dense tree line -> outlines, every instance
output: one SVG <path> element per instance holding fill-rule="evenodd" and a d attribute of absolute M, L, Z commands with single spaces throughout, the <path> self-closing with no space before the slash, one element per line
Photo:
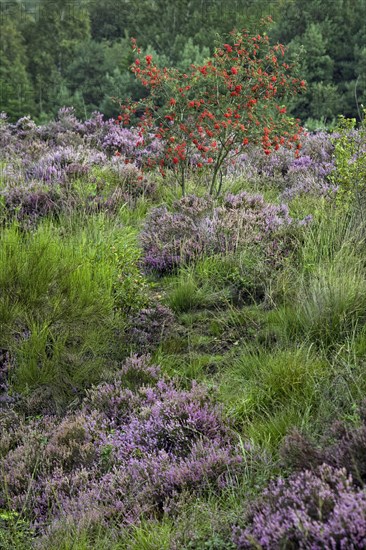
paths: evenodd
<path fill-rule="evenodd" d="M 95 110 L 100 110 L 107 116 L 116 116 L 119 104 L 112 98 L 139 97 L 145 92 L 135 81 L 128 68 L 133 60 L 129 37 L 136 37 L 142 47 L 157 58 L 159 64 L 175 66 L 183 69 L 193 63 L 203 62 L 211 53 L 218 34 L 228 33 L 233 27 L 252 26 L 261 15 L 271 14 L 275 22 L 271 31 L 273 39 L 288 45 L 288 57 L 299 61 L 302 77 L 308 81 L 308 92 L 294 101 L 291 110 L 304 121 L 323 121 L 328 124 L 340 113 L 357 117 L 366 98 L 366 0 L 274 0 L 270 2 L 263 0 L 183 0 L 176 2 L 164 0 L 106 0 L 102 3 L 92 0 L 1 0 L 0 40 L 1 60 L 0 69 L 1 111 L 6 111 L 12 120 L 29 113 L 40 122 L 55 115 L 60 106 L 73 105 L 80 117 L 87 117 Z"/>

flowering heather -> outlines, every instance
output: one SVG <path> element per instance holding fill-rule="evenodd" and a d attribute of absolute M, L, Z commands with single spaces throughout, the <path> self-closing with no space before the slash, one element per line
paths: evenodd
<path fill-rule="evenodd" d="M 304 141 L 302 155 L 290 163 L 286 177 L 287 184 L 283 194 L 284 199 L 289 200 L 295 196 L 300 195 L 311 195 L 329 197 L 333 197 L 337 190 L 337 186 L 333 185 L 329 178 L 330 174 L 334 171 L 335 167 L 333 155 L 334 149 L 330 135 L 320 131 L 319 133 L 308 135 Z"/>
<path fill-rule="evenodd" d="M 129 327 L 127 331 L 127 337 L 131 344 L 139 350 L 150 351 L 172 332 L 175 322 L 175 317 L 173 312 L 167 307 L 160 304 L 157 304 L 141 310 L 135 315 L 130 318 L 129 323 Z"/>
<path fill-rule="evenodd" d="M 282 192 L 282 199 L 287 201 L 299 195 L 333 196 L 337 189 L 328 178 L 335 168 L 333 153 L 334 149 L 331 135 L 324 132 L 319 132 L 314 134 L 307 134 L 302 139 L 302 150 L 295 155 L 294 151 L 283 149 L 273 152 L 268 156 L 255 147 L 249 147 L 245 153 L 237 157 L 233 157 L 228 168 L 228 176 L 243 176 L 260 184 L 263 180 L 279 188 Z"/>
<path fill-rule="evenodd" d="M 79 412 L 69 413 L 61 420 L 55 417 L 30 420 L 26 423 L 18 420 L 9 426 L 11 437 L 5 432 L 0 436 L 1 464 L 6 489 L 0 496 L 0 506 L 23 512 L 37 530 L 57 529 L 58 521 L 66 519 L 79 525 L 96 523 L 106 525 L 116 519 L 122 527 L 142 517 L 158 517 L 164 510 L 173 514 L 179 494 L 199 494 L 213 487 L 218 490 L 232 483 L 241 466 L 241 460 L 230 438 L 230 433 L 222 419 L 220 410 L 211 403 L 204 388 L 195 384 L 188 390 L 180 390 L 173 381 L 168 382 L 161 375 L 158 368 L 149 365 L 145 356 L 128 360 L 114 381 L 102 384 L 90 391 Z"/>
<path fill-rule="evenodd" d="M 58 184 L 68 184 L 73 180 L 87 176 L 91 179 L 94 167 L 102 167 L 106 172 L 106 177 L 112 179 L 128 198 L 135 198 L 142 194 L 153 194 L 156 185 L 137 170 L 143 155 L 154 155 L 154 147 L 160 147 L 158 140 L 153 140 L 148 150 L 138 149 L 136 144 L 140 139 L 137 130 L 121 128 L 115 125 L 113 120 L 104 121 L 102 113 L 94 113 L 86 122 L 81 122 L 76 118 L 72 108 L 61 109 L 56 120 L 42 126 L 37 126 L 30 117 L 25 117 L 14 124 L 7 123 L 6 115 L 1 116 L 0 127 L 0 140 L 2 145 L 1 158 L 6 163 L 2 168 L 1 178 L 6 187 L 5 194 L 11 187 L 27 184 L 41 183 L 54 186 Z M 108 199 L 107 209 L 110 203 L 121 202 L 112 197 L 103 197 L 99 202 L 104 206 L 104 199 Z M 123 152 L 115 156 L 117 149 Z M 109 180 L 106 187 L 110 188 Z"/>
<path fill-rule="evenodd" d="M 256 179 L 265 177 L 274 179 L 277 178 L 281 179 L 285 176 L 292 161 L 296 158 L 293 151 L 286 149 L 280 149 L 271 153 L 271 155 L 267 155 L 255 146 L 251 146 L 246 149 L 245 153 L 231 158 L 228 168 L 228 174 L 236 176 L 244 176 L 250 179 L 254 178 Z M 307 139 L 305 137 L 301 139 Z"/>
<path fill-rule="evenodd" d="M 266 203 L 261 195 L 253 195 L 243 192 L 236 195 L 230 194 L 223 198 L 221 205 L 215 207 L 211 199 L 188 196 L 174 203 L 172 213 L 165 206 L 153 209 L 146 220 L 140 239 L 144 250 L 144 264 L 146 269 L 162 274 L 174 270 L 177 266 L 188 263 L 206 253 L 230 253 L 250 245 L 265 246 L 271 256 L 274 248 L 280 250 L 287 239 L 285 234 L 298 226 L 299 222 L 290 218 L 287 206 Z"/>
<path fill-rule="evenodd" d="M 248 527 L 244 529 L 234 528 L 233 540 L 237 548 L 242 549 L 260 548 L 264 550 L 291 549 L 297 548 L 319 550 L 328 549 L 360 549 L 366 547 L 366 490 L 354 487 L 352 477 L 347 475 L 344 469 L 338 470 L 323 464 L 314 473 L 308 470 L 292 475 L 288 480 L 280 479 L 272 483 L 262 496 L 261 501 L 252 509 Z"/>
<path fill-rule="evenodd" d="M 299 195 L 313 196 L 329 198 L 334 197 L 338 189 L 338 186 L 333 185 L 319 178 L 314 177 L 311 173 L 304 176 L 300 177 L 291 185 L 285 189 L 282 195 L 282 199 L 288 201 Z"/>
<path fill-rule="evenodd" d="M 19 155 L 20 151 L 23 149 L 22 134 L 23 133 L 16 125 L 8 123 L 7 115 L 4 113 L 0 113 L 0 161 L 6 161 L 11 160 L 15 155 Z"/>
<path fill-rule="evenodd" d="M 51 146 L 64 146 L 71 145 L 76 146 L 84 144 L 100 148 L 105 135 L 108 131 L 109 125 L 108 121 L 103 120 L 103 115 L 96 112 L 92 114 L 91 118 L 82 123 L 76 118 L 74 109 L 70 106 L 59 110 L 57 117 L 55 121 L 51 121 L 37 128 L 37 134 L 39 139 L 46 142 Z"/>
<path fill-rule="evenodd" d="M 103 148 L 108 152 L 114 154 L 116 153 L 128 162 L 135 162 L 140 167 L 143 163 L 143 159 L 150 158 L 155 158 L 160 154 L 162 147 L 161 142 L 150 135 L 150 140 L 147 146 L 143 148 L 139 147 L 143 140 L 141 132 L 132 128 L 126 128 L 110 123 L 108 132 L 103 141 Z"/>
<path fill-rule="evenodd" d="M 8 379 L 10 371 L 13 365 L 9 352 L 3 349 L 0 349 L 0 411 L 3 406 L 14 401 L 14 397 L 9 395 L 8 390 L 9 390 Z"/>
<path fill-rule="evenodd" d="M 174 203 L 173 207 L 175 211 L 171 212 L 164 206 L 153 209 L 146 220 L 144 228 L 140 236 L 145 255 L 144 264 L 147 269 L 163 274 L 172 270 L 179 265 L 188 262 L 201 255 L 207 248 L 213 235 L 212 224 L 208 214 L 212 208 L 212 200 L 201 199 L 192 196 L 184 198 Z"/>
<path fill-rule="evenodd" d="M 24 117 L 14 124 L 7 123 L 6 115 L 2 114 L 0 122 L 1 159 L 6 161 L 6 165 L 2 170 L 2 180 L 10 186 L 20 182 L 37 180 L 47 183 L 63 182 L 89 173 L 93 166 L 108 166 L 111 160 L 113 169 L 125 163 L 142 168 L 148 160 L 154 164 L 161 155 L 165 144 L 153 134 L 148 136 L 136 128 L 125 128 L 111 120 L 104 120 L 102 114 L 96 112 L 87 120 L 82 122 L 77 119 L 72 108 L 60 109 L 56 120 L 38 127 L 30 117 Z M 275 184 L 283 193 L 282 198 L 287 201 L 300 194 L 308 194 L 324 196 L 332 195 L 337 189 L 329 180 L 329 176 L 334 169 L 334 165 L 332 136 L 322 132 L 302 136 L 302 150 L 291 150 L 284 148 L 274 149 L 269 156 L 259 147 L 248 144 L 239 156 L 234 152 L 228 155 L 227 175 L 232 176 L 242 175 L 248 178 L 261 181 L 265 179 Z M 209 162 L 198 152 L 193 152 L 187 159 L 187 168 L 196 171 L 200 166 Z"/>
<path fill-rule="evenodd" d="M 143 195 L 152 197 L 156 191 L 156 185 L 151 178 L 142 173 L 142 171 L 134 164 L 130 163 L 126 164 L 118 157 L 114 157 L 105 164 L 105 170 L 100 171 L 103 178 L 105 172 L 105 187 L 114 187 L 122 191 L 131 198 L 135 199 Z"/>
<path fill-rule="evenodd" d="M 26 181 L 34 180 L 49 183 L 55 183 L 64 181 L 68 175 L 74 176 L 78 171 L 80 175 L 88 171 L 91 166 L 104 164 L 107 159 L 104 153 L 94 150 L 89 150 L 84 147 L 77 148 L 69 146 L 65 147 L 61 146 L 54 149 L 50 152 L 43 156 L 36 162 L 24 162 L 24 175 Z"/>
<path fill-rule="evenodd" d="M 41 185 L 33 182 L 28 186 L 15 186 L 4 190 L 0 194 L 3 198 L 3 204 L 9 217 L 14 217 L 21 222 L 26 222 L 31 225 L 40 218 L 51 214 L 56 215 L 61 212 L 64 202 L 60 189 L 53 187 Z"/>
<path fill-rule="evenodd" d="M 336 468 L 344 468 L 352 475 L 354 482 L 361 486 L 366 483 L 366 402 L 361 410 L 361 425 L 357 427 L 339 421 L 334 424 L 329 432 L 325 434 L 319 444 L 317 445 L 308 438 L 297 431 L 292 432 L 286 439 L 282 449 L 282 455 L 285 462 L 293 468 L 299 469 L 314 468 L 322 463 L 326 463 Z"/>

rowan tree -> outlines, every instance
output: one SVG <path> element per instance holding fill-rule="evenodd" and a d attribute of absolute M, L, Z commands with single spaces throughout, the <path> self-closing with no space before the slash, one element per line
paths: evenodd
<path fill-rule="evenodd" d="M 136 77 L 149 91 L 148 98 L 135 103 L 127 102 L 121 106 L 120 123 L 129 125 L 137 112 L 136 126 L 139 130 L 141 139 L 140 145 L 144 147 L 151 136 L 160 139 L 163 144 L 159 158 L 145 158 L 145 168 L 152 168 L 158 165 L 162 174 L 166 174 L 166 168 L 172 169 L 179 182 L 184 196 L 187 172 L 193 165 L 198 169 L 209 166 L 211 175 L 209 189 L 211 195 L 220 194 L 223 170 L 228 162 L 244 152 L 249 144 L 259 144 L 267 156 L 282 146 L 295 149 L 297 155 L 301 147 L 300 138 L 302 131 L 298 120 L 288 116 L 284 102 L 288 96 L 296 94 L 305 89 L 306 83 L 297 77 L 292 66 L 284 62 L 285 47 L 281 44 L 271 45 L 265 30 L 270 21 L 269 17 L 261 22 L 261 31 L 255 34 L 245 30 L 231 32 L 226 43 L 216 49 L 212 58 L 202 65 L 191 65 L 190 70 L 185 73 L 173 68 L 158 68 L 151 55 L 143 56 L 134 39 L 132 39 L 132 47 L 137 56 L 131 68 Z"/>

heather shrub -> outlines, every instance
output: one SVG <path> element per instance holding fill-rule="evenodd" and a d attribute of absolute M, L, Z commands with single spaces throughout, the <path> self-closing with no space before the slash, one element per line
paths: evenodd
<path fill-rule="evenodd" d="M 156 186 L 152 179 L 143 174 L 137 166 L 133 164 L 123 164 L 116 159 L 111 163 L 112 181 L 114 180 L 116 187 L 120 188 L 131 197 L 135 199 L 143 195 L 152 197 L 156 191 Z"/>
<path fill-rule="evenodd" d="M 11 358 L 9 352 L 5 350 L 0 349 L 0 410 L 3 405 L 9 402 L 11 402 L 11 398 L 8 394 L 9 385 L 8 384 L 8 378 L 9 372 L 11 368 Z"/>
<path fill-rule="evenodd" d="M 6 115 L 1 117 L 1 134 L 5 146 L 4 153 L 11 156 L 16 152 L 26 152 L 27 148 L 39 147 L 43 144 L 48 148 L 69 146 L 76 147 L 81 145 L 85 145 L 102 150 L 104 140 L 106 136 L 110 131 L 114 121 L 104 121 L 102 113 L 94 112 L 89 119 L 83 122 L 79 121 L 75 115 L 75 111 L 71 106 L 60 109 L 55 119 L 45 124 L 37 126 L 33 120 L 28 116 L 20 118 L 16 123 L 12 124 L 7 121 Z"/>
<path fill-rule="evenodd" d="M 140 139 L 137 132 L 126 130 L 130 140 L 130 150 L 123 156 L 110 156 L 111 149 L 107 146 L 107 142 L 113 143 L 114 133 L 120 131 L 112 121 L 104 121 L 102 114 L 94 113 L 90 119 L 82 122 L 76 119 L 73 108 L 61 109 L 56 120 L 42 126 L 37 126 L 28 116 L 12 125 L 2 118 L 1 133 L 4 143 L 3 158 L 5 163 L 1 179 L 4 184 L 2 206 L 6 217 L 15 218 L 22 222 L 25 227 L 32 227 L 38 218 L 63 212 L 69 212 L 77 209 L 91 213 L 102 210 L 114 213 L 126 204 L 133 208 L 139 197 L 153 197 L 156 192 L 156 185 L 150 178 L 144 177 L 138 167 L 138 155 L 145 154 L 136 150 L 135 141 Z"/>
<path fill-rule="evenodd" d="M 85 229 L 76 228 L 74 234 L 64 235 L 52 224 L 43 224 L 33 233 L 23 233 L 14 225 L 4 229 L 0 237 L 1 266 L 0 271 L 0 319 L 2 328 L 0 347 L 12 357 L 12 367 L 7 374 L 13 390 L 23 394 L 43 390 L 45 398 L 44 405 L 52 408 L 52 403 L 64 403 L 87 385 L 97 381 L 114 347 L 115 328 L 121 327 L 129 311 L 142 308 L 145 300 L 145 288 L 144 281 L 138 270 L 139 251 L 135 246 L 133 233 L 121 227 L 121 233 L 116 233 L 103 217 L 95 217 Z"/>
<path fill-rule="evenodd" d="M 165 206 L 153 209 L 147 218 L 145 225 L 140 237 L 144 252 L 144 264 L 147 270 L 155 271 L 162 274 L 172 271 L 179 265 L 190 261 L 201 254 L 208 247 L 210 240 L 210 225 L 206 215 L 212 208 L 212 200 L 190 196 L 174 203 L 175 212 L 169 212 Z"/>
<path fill-rule="evenodd" d="M 22 117 L 16 122 L 10 126 L 16 133 L 19 138 L 25 140 L 30 141 L 34 138 L 37 133 L 37 126 L 33 119 L 29 116 Z"/>
<path fill-rule="evenodd" d="M 3 177 L 5 185 L 1 191 L 2 207 L 3 212 L 8 219 L 17 219 L 25 227 L 34 226 L 36 221 L 46 216 L 58 217 L 60 213 L 71 211 L 84 206 L 83 193 L 78 192 L 78 181 L 82 180 L 83 186 L 88 187 L 89 173 L 94 165 L 106 162 L 104 153 L 82 147 L 78 148 L 67 146 L 53 148 L 47 147 L 45 151 L 36 152 L 28 146 L 20 164 L 16 159 L 16 155 L 5 167 Z"/>
<path fill-rule="evenodd" d="M 338 470 L 324 464 L 313 472 L 308 470 L 294 474 L 287 480 L 282 479 L 272 482 L 259 501 L 253 508 L 247 520 L 248 524 L 244 529 L 234 528 L 233 540 L 237 548 L 243 549 L 260 548 L 271 550 L 279 549 L 310 548 L 316 549 L 335 548 L 359 549 L 365 547 L 366 537 L 366 493 L 364 489 L 356 488 L 352 483 L 352 477 L 347 475 L 345 470 Z"/>
<path fill-rule="evenodd" d="M 147 270 L 163 274 L 171 271 L 182 265 L 191 263 L 204 255 L 233 253 L 241 250 L 250 245 L 265 249 L 269 259 L 275 265 L 281 256 L 289 253 L 291 246 L 291 231 L 300 224 L 290 218 L 286 205 L 279 206 L 266 203 L 262 196 L 243 192 L 237 195 L 228 194 L 219 206 L 215 206 L 211 198 L 188 196 L 174 203 L 172 213 L 165 206 L 153 209 L 147 219 L 140 237 L 144 252 L 144 265 Z"/>
<path fill-rule="evenodd" d="M 2 205 L 5 214 L 7 218 L 14 219 L 24 224 L 32 225 L 41 218 L 51 215 L 57 217 L 62 210 L 65 204 L 65 199 L 62 195 L 61 191 L 58 187 L 44 185 L 37 183 L 32 183 L 27 186 L 14 186 L 6 188 L 1 194 L 3 200 Z"/>
<path fill-rule="evenodd" d="M 302 433 L 297 430 L 288 435 L 283 444 L 281 452 L 285 464 L 293 468 L 300 469 L 311 469 L 323 463 L 326 463 L 335 468 L 344 468 L 351 474 L 354 482 L 361 486 L 365 484 L 366 480 L 366 424 L 365 405 L 361 409 L 359 425 L 338 421 L 331 426 L 318 442 L 313 441 L 312 438 Z"/>
<path fill-rule="evenodd" d="M 15 411 L 13 407 L 5 407 L 1 409 L 0 420 L 1 436 L 0 455 L 1 457 L 5 456 L 11 449 L 15 448 L 20 440 L 21 434 L 20 426 L 21 424 L 21 420 L 19 416 Z"/>
<path fill-rule="evenodd" d="M 38 531 L 51 533 L 58 530 L 66 520 L 72 526 L 94 528 L 102 525 L 114 527 L 118 521 L 120 528 L 140 519 L 161 517 L 163 512 L 174 515 L 181 496 L 203 494 L 208 490 L 218 491 L 234 483 L 241 467 L 241 458 L 231 439 L 230 431 L 223 421 L 220 409 L 211 402 L 206 389 L 193 383 L 190 389 L 182 390 L 172 381 L 164 380 L 157 367 L 151 366 L 145 357 L 132 357 L 122 368 L 115 380 L 102 384 L 90 390 L 79 412 L 67 413 L 63 419 L 47 417 L 19 422 L 12 427 L 13 443 L 9 449 L 6 434 L 0 435 L 0 448 L 4 449 L 1 459 L 3 478 L 0 496 L 0 506 L 22 513 Z"/>
<path fill-rule="evenodd" d="M 224 198 L 223 205 L 214 210 L 218 218 L 216 233 L 222 250 L 226 252 L 233 252 L 253 243 L 261 243 L 262 241 L 271 248 L 271 244 L 275 248 L 280 247 L 281 237 L 281 230 L 290 226 L 293 222 L 289 215 L 288 207 L 284 204 L 280 205 L 268 204 L 261 195 L 251 195 L 246 192 L 243 192 L 236 195 L 229 194 Z M 276 236 L 279 237 L 277 242 Z"/>
<path fill-rule="evenodd" d="M 316 132 L 318 133 L 308 134 L 306 138 L 303 142 L 302 154 L 297 158 L 292 160 L 288 167 L 288 171 L 285 178 L 286 186 L 283 196 L 290 199 L 297 195 L 310 195 L 333 198 L 337 190 L 337 186 L 332 182 L 332 174 L 334 170 L 334 148 L 330 135 L 324 132 Z"/>
<path fill-rule="evenodd" d="M 83 122 L 76 118 L 74 107 L 64 107 L 59 110 L 55 120 L 52 120 L 47 123 L 42 125 L 37 128 L 37 137 L 51 146 L 60 146 L 71 145 L 76 146 L 84 144 L 101 149 L 105 137 L 108 133 L 112 122 L 103 120 L 103 114 L 96 112 L 92 113 L 91 117 Z"/>
<path fill-rule="evenodd" d="M 1 155 L 1 160 L 4 161 L 7 157 L 9 153 L 8 149 L 10 148 L 10 144 L 12 139 L 12 136 L 9 123 L 7 118 L 7 114 L 3 112 L 0 112 L 0 141 L 1 149 L 0 147 Z"/>
<path fill-rule="evenodd" d="M 106 156 L 101 152 L 84 147 L 60 146 L 52 149 L 36 161 L 30 158 L 28 161 L 23 163 L 24 176 L 26 181 L 30 181 L 34 180 L 46 183 L 61 183 L 67 181 L 68 177 L 72 179 L 75 175 L 81 175 L 86 174 L 91 166 L 101 164 L 106 161 Z"/>
<path fill-rule="evenodd" d="M 301 155 L 309 156 L 315 161 L 328 162 L 332 163 L 333 161 L 334 145 L 330 134 L 324 131 L 308 132 L 306 136 L 302 142 L 302 146 Z"/>
<path fill-rule="evenodd" d="M 82 142 L 81 136 L 82 124 L 77 118 L 73 107 L 62 107 L 58 112 L 55 120 L 40 126 L 39 131 L 40 138 L 45 141 L 46 141 L 52 145 L 64 145 L 66 142 L 74 144 L 78 144 Z"/>
<path fill-rule="evenodd" d="M 130 204 L 132 199 L 136 199 L 141 196 L 152 197 L 156 194 L 156 186 L 152 179 L 143 174 L 139 168 L 134 164 L 126 163 L 117 156 L 100 167 L 93 169 L 92 174 L 96 187 L 101 194 L 106 198 L 110 197 L 113 193 L 120 192 Z"/>
<path fill-rule="evenodd" d="M 280 188 L 284 185 L 284 177 L 287 173 L 291 162 L 295 159 L 295 155 L 293 151 L 283 148 L 268 155 L 254 146 L 246 147 L 246 152 L 233 157 L 228 168 L 228 174 L 232 176 L 244 176 L 250 180 L 269 181 L 275 186 L 278 184 Z M 304 135 L 302 140 L 307 139 Z"/>
<path fill-rule="evenodd" d="M 156 159 L 161 152 L 162 148 L 161 142 L 153 136 L 155 134 L 149 133 L 147 137 L 149 142 L 145 147 L 139 147 L 140 144 L 145 143 L 142 133 L 137 129 L 131 128 L 127 128 L 114 124 L 110 121 L 109 126 L 109 130 L 104 139 L 102 146 L 105 151 L 110 154 L 116 154 L 129 162 L 135 162 L 137 166 L 141 167 L 145 162 L 147 158 Z"/>
<path fill-rule="evenodd" d="M 301 152 L 296 153 L 285 149 L 274 151 L 270 155 L 266 155 L 256 147 L 249 147 L 245 153 L 233 158 L 227 172 L 230 177 L 241 178 L 246 178 L 250 183 L 258 188 L 269 187 L 281 192 L 281 199 L 288 201 L 299 196 L 309 196 L 333 198 L 338 186 L 330 179 L 334 169 L 334 161 L 333 154 L 334 148 L 331 137 L 323 131 L 312 134 L 303 135 Z"/>
<path fill-rule="evenodd" d="M 331 202 L 335 198 L 338 187 L 332 184 L 326 179 L 314 173 L 311 168 L 307 169 L 306 173 L 303 174 L 299 165 L 290 169 L 287 179 L 287 185 L 281 196 L 284 201 L 290 201 L 299 197 L 317 197 L 326 199 Z M 299 161 L 306 158 L 307 157 L 301 157 Z"/>
<path fill-rule="evenodd" d="M 129 342 L 137 351 L 145 353 L 151 351 L 160 344 L 161 341 L 171 335 L 174 329 L 175 321 L 175 317 L 173 311 L 166 306 L 157 303 L 155 304 L 150 304 L 149 307 L 143 309 L 131 316 L 128 320 L 127 337 Z"/>
<path fill-rule="evenodd" d="M 330 176 L 334 169 L 334 146 L 330 135 L 324 132 L 308 133 L 302 143 L 302 150 L 301 155 L 296 158 L 292 158 L 288 166 L 288 170 L 286 175 L 287 185 L 289 192 L 292 187 L 301 186 L 301 180 L 306 180 L 313 179 L 313 192 L 324 193 L 331 183 Z M 299 187 L 303 192 L 307 192 L 306 187 L 303 188 Z M 308 192 L 312 191 L 309 185 Z"/>

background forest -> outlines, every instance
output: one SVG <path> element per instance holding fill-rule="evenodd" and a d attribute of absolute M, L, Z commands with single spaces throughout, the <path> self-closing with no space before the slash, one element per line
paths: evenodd
<path fill-rule="evenodd" d="M 174 66 L 183 69 L 193 63 L 202 63 L 210 54 L 218 34 L 226 33 L 235 28 L 248 27 L 262 15 L 272 15 L 275 23 L 271 30 L 271 40 L 287 44 L 289 58 L 298 57 L 302 75 L 308 82 L 307 93 L 293 101 L 291 109 L 310 129 L 323 125 L 330 127 L 340 112 L 347 117 L 360 117 L 361 106 L 366 100 L 366 0 L 271 0 L 182 0 L 175 2 L 164 0 L 106 0 L 102 2 L 86 0 L 10 0 L 1 2 L 0 41 L 1 58 L 0 73 L 0 110 L 6 112 L 12 121 L 29 113 L 39 124 L 53 118 L 62 106 L 74 106 L 78 117 L 86 119 L 97 109 L 109 117 L 118 115 L 118 104 L 112 98 L 131 97 L 136 100 L 144 93 L 128 70 L 134 58 L 130 46 L 130 37 L 135 37 L 146 52 L 152 54 L 161 66 Z"/>

